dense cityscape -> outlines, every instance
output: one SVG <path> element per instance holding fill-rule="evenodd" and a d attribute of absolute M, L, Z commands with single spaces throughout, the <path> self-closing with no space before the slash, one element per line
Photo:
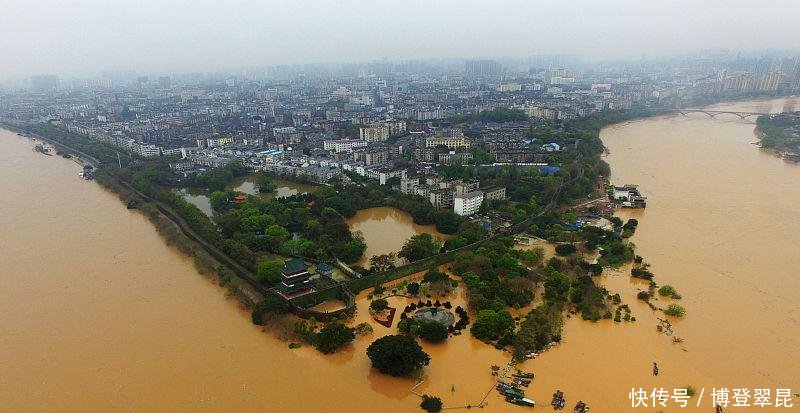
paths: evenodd
<path fill-rule="evenodd" d="M 12 411 L 329 412 L 375 410 L 391 413 L 479 408 L 490 413 L 551 409 L 583 413 L 667 411 L 734 413 L 756 406 L 789 411 L 798 403 L 800 316 L 796 303 L 800 209 L 800 59 L 792 4 L 756 8 L 749 4 L 611 2 L 603 8 L 582 0 L 561 3 L 504 1 L 495 5 L 450 1 L 388 5 L 357 0 L 336 2 L 169 5 L 152 2 L 112 5 L 93 0 L 60 9 L 42 0 L 10 6 L 0 25 L 9 62 L 0 67 L 0 191 L 8 195 L 0 205 L 0 315 L 0 345 L 10 356 L 0 364 L 0 398 Z"/>
<path fill-rule="evenodd" d="M 0 120 L 15 125 L 48 122 L 143 157 L 169 157 L 171 168 L 184 176 L 239 160 L 250 168 L 286 175 L 300 176 L 320 184 L 347 171 L 379 180 L 382 185 L 392 178 L 402 178 L 401 192 L 424 196 L 437 208 L 454 208 L 455 183 L 435 180 L 425 186 L 413 177 L 432 175 L 436 164 L 533 165 L 558 167 L 559 143 L 531 133 L 531 125 L 577 119 L 606 111 L 637 109 L 676 109 L 729 97 L 788 94 L 800 90 L 800 65 L 796 57 L 744 57 L 721 52 L 706 56 L 589 65 L 571 56 L 545 56 L 499 62 L 494 60 L 378 62 L 360 64 L 276 66 L 239 75 L 195 74 L 164 76 L 137 76 L 134 71 L 105 73 L 101 79 L 60 81 L 56 75 L 33 76 L 25 87 L 0 89 Z M 459 215 L 473 215 L 477 208 L 460 206 Z M 457 204 L 466 206 L 471 200 L 461 200 Z"/>

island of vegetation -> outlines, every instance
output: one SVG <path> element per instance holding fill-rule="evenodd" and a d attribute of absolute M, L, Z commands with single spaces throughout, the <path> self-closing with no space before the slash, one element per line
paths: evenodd
<path fill-rule="evenodd" d="M 800 112 L 796 112 L 767 116 L 760 116 L 757 120 L 757 127 L 760 137 L 760 144 L 762 148 L 768 149 L 787 160 L 795 162 L 800 162 Z"/>

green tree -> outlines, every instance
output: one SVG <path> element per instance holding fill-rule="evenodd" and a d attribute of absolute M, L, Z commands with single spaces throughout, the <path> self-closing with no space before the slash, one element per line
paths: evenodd
<path fill-rule="evenodd" d="M 404 245 L 398 255 L 399 256 L 405 258 L 412 262 L 416 261 L 438 254 L 441 248 L 441 242 L 428 233 L 423 233 L 412 236 Z"/>
<path fill-rule="evenodd" d="M 406 290 L 409 295 L 416 295 L 419 293 L 420 285 L 419 283 L 415 282 L 411 282 L 406 286 Z"/>
<path fill-rule="evenodd" d="M 431 268 L 423 277 L 423 282 L 429 283 L 434 284 L 432 283 L 445 282 L 449 282 L 450 280 L 449 276 L 445 273 L 437 270 L 436 268 Z"/>
<path fill-rule="evenodd" d="M 267 285 L 272 285 L 276 283 L 280 280 L 281 273 L 284 264 L 282 260 L 278 259 L 279 260 L 263 260 L 258 263 L 256 275 L 260 282 Z"/>
<path fill-rule="evenodd" d="M 315 338 L 314 343 L 315 347 L 321 352 L 325 354 L 329 354 L 350 343 L 355 339 L 355 329 L 348 327 L 340 321 L 333 321 L 325 324 Z"/>
<path fill-rule="evenodd" d="M 570 284 L 569 278 L 564 274 L 558 271 L 550 270 L 545 281 L 545 291 L 544 298 L 546 302 L 558 305 L 565 303 L 567 301 Z"/>
<path fill-rule="evenodd" d="M 369 259 L 371 269 L 377 272 L 385 271 L 395 266 L 395 261 L 396 257 L 395 253 L 387 253 L 389 254 L 374 255 Z"/>
<path fill-rule="evenodd" d="M 279 252 L 282 243 L 289 239 L 290 235 L 288 231 L 284 228 L 278 225 L 271 225 L 266 228 L 264 234 L 264 238 L 266 241 L 268 249 L 273 252 Z"/>
<path fill-rule="evenodd" d="M 473 336 L 479 339 L 487 339 L 496 340 L 509 330 L 513 330 L 515 323 L 512 315 L 506 310 L 497 311 L 486 309 L 479 312 L 475 321 L 470 330 Z"/>
<path fill-rule="evenodd" d="M 414 339 L 405 335 L 388 335 L 375 340 L 367 349 L 367 354 L 370 359 L 372 364 L 379 372 L 393 376 L 407 376 L 416 371 L 429 364 L 431 358 Z"/>
<path fill-rule="evenodd" d="M 422 395 L 422 401 L 420 407 L 424 410 L 429 413 L 437 413 L 441 411 L 443 406 L 442 400 L 438 397 L 426 395 Z"/>
<path fill-rule="evenodd" d="M 269 176 L 265 175 L 261 175 L 258 179 L 257 183 L 259 192 L 264 193 L 272 192 L 276 190 L 277 186 L 273 180 Z"/>
<path fill-rule="evenodd" d="M 555 247 L 555 251 L 558 255 L 565 256 L 570 255 L 576 252 L 577 250 L 575 246 L 571 244 L 559 244 Z"/>
<path fill-rule="evenodd" d="M 287 300 L 274 293 L 269 293 L 259 302 L 254 306 L 251 314 L 253 323 L 257 325 L 265 325 L 271 318 L 288 313 L 289 307 Z"/>
<path fill-rule="evenodd" d="M 381 312 L 385 310 L 389 307 L 388 303 L 386 299 L 379 299 L 372 301 L 370 304 L 370 309 L 376 312 Z"/>
<path fill-rule="evenodd" d="M 443 325 L 435 321 L 424 321 L 420 323 L 419 333 L 419 337 L 428 341 L 433 342 L 442 342 L 448 338 L 448 333 L 447 328 Z"/>

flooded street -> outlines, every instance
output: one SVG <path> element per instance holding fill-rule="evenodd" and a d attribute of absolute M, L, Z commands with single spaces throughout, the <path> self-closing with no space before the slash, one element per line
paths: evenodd
<path fill-rule="evenodd" d="M 417 412 L 420 399 L 409 392 L 414 380 L 384 377 L 371 369 L 364 350 L 376 337 L 397 331 L 372 323 L 375 331 L 333 356 L 324 356 L 307 346 L 291 351 L 287 343 L 251 324 L 249 315 L 211 281 L 198 274 L 189 258 L 166 245 L 149 222 L 96 184 L 77 178 L 80 166 L 70 160 L 33 153 L 31 141 L 0 129 L 0 190 L 6 195 L 0 205 L 0 385 L 1 412 L 337 412 L 379 410 L 386 413 Z M 699 114 L 686 117 L 660 117 L 607 127 L 602 133 L 615 184 L 637 183 L 648 198 L 648 209 L 622 212 L 623 218 L 636 217 L 641 222 L 633 239 L 661 285 L 672 284 L 682 295 L 688 316 L 673 323 L 681 344 L 656 331 L 657 314 L 635 296 L 647 284 L 630 278 L 628 268 L 606 272 L 599 279 L 613 293 L 618 291 L 637 319 L 636 323 L 585 322 L 574 316 L 566 321 L 563 343 L 521 367 L 537 374 L 527 394 L 546 411 L 555 388 L 565 391 L 568 410 L 581 398 L 597 413 L 655 410 L 631 408 L 628 393 L 632 387 L 671 389 L 691 385 L 707 392 L 699 407 L 665 410 L 712 412 L 709 394 L 713 387 L 800 388 L 800 308 L 794 296 L 800 289 L 800 169 L 754 147 L 753 122 L 731 118 L 709 119 Z M 422 343 L 431 358 L 418 391 L 441 397 L 447 406 L 477 404 L 492 387 L 491 364 L 505 365 L 510 355 L 470 338 L 467 333 L 441 344 Z M 365 257 L 399 250 L 407 238 L 422 231 L 440 236 L 433 226 L 416 226 L 408 214 L 387 207 L 360 211 L 348 222 L 353 230 L 362 231 L 369 246 Z M 719 110 L 782 110 L 784 100 L 716 105 Z M 531 411 L 505 403 L 493 390 L 481 412 Z M 369 321 L 367 290 L 359 295 L 356 322 Z M 447 299 L 465 306 L 463 287 Z M 401 309 L 409 301 L 395 296 L 388 303 Z M 657 360 L 662 372 L 654 378 L 650 367 Z M 655 305 L 665 307 L 671 300 L 660 298 Z"/>
<path fill-rule="evenodd" d="M 627 395 L 631 387 L 672 389 L 689 385 L 707 390 L 699 408 L 672 408 L 667 411 L 713 411 L 709 394 L 714 387 L 774 388 L 791 388 L 795 393 L 800 385 L 800 355 L 794 350 L 800 347 L 800 308 L 796 295 L 800 287 L 800 168 L 755 147 L 754 118 L 745 121 L 727 114 L 711 120 L 706 115 L 696 114 L 634 121 L 605 128 L 600 135 L 610 152 L 606 160 L 611 164 L 613 184 L 637 183 L 648 198 L 647 210 L 620 210 L 621 218 L 637 218 L 640 224 L 632 240 L 655 274 L 657 283 L 673 285 L 684 297 L 680 302 L 688 311 L 684 320 L 673 320 L 675 335 L 685 342 L 672 344 L 671 338 L 656 332 L 657 315 L 635 297 L 639 289 L 647 290 L 647 284 L 629 277 L 629 268 L 604 273 L 602 281 L 612 293 L 619 292 L 637 319 L 637 323 L 586 322 L 571 318 L 565 326 L 564 344 L 528 364 L 537 374 L 537 399 L 542 399 L 555 385 L 563 388 L 567 395 L 587 400 L 595 412 L 648 411 L 631 408 Z M 711 110 L 771 112 L 793 109 L 797 98 L 715 105 Z M 651 364 L 658 361 L 661 374 L 653 378 Z M 659 297 L 656 306 L 666 307 L 672 300 Z"/>
<path fill-rule="evenodd" d="M 357 211 L 355 216 L 346 220 L 352 231 L 361 231 L 367 244 L 367 248 L 362 259 L 357 263 L 363 267 L 369 266 L 369 258 L 375 255 L 387 254 L 392 252 L 398 253 L 408 239 L 413 236 L 422 233 L 429 233 L 443 242 L 448 236 L 437 231 L 435 225 L 419 225 L 414 223 L 411 215 L 401 210 L 390 207 L 377 207 Z"/>

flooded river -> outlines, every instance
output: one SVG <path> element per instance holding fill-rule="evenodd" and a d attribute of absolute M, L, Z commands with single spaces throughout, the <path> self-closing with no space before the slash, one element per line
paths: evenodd
<path fill-rule="evenodd" d="M 420 398 L 410 393 L 413 380 L 389 378 L 372 370 L 364 352 L 368 344 L 380 335 L 396 331 L 374 324 L 375 331 L 334 356 L 323 356 L 310 347 L 290 350 L 287 343 L 251 324 L 249 314 L 239 309 L 236 302 L 225 298 L 225 291 L 197 273 L 189 259 L 165 244 L 148 221 L 93 182 L 83 181 L 76 175 L 82 168 L 73 161 L 33 153 L 31 141 L 0 129 L 0 190 L 9 196 L 0 204 L 0 341 L 0 412 L 342 412 L 376 410 L 391 413 L 417 411 Z M 504 363 L 508 356 L 463 335 L 447 344 L 424 345 L 434 360 L 425 371 L 425 381 L 419 391 L 439 394 L 449 403 L 477 403 L 492 385 L 488 365 Z M 492 393 L 494 411 L 507 411 L 505 403 Z M 368 320 L 368 312 L 361 310 L 356 322 Z M 368 306 L 366 295 L 360 297 L 359 308 Z"/>
<path fill-rule="evenodd" d="M 212 282 L 197 274 L 190 260 L 165 244 L 148 221 L 97 185 L 77 178 L 80 166 L 70 160 L 33 153 L 30 141 L 0 130 L 0 189 L 5 195 L 0 212 L 0 411 L 19 412 L 338 412 L 379 410 L 386 413 L 418 412 L 419 398 L 409 392 L 412 380 L 387 378 L 371 370 L 364 350 L 377 336 L 394 331 L 373 323 L 375 332 L 333 356 L 322 356 L 309 347 L 288 350 L 288 344 L 250 324 L 249 315 Z M 556 388 L 564 389 L 570 409 L 581 398 L 597 412 L 655 411 L 631 408 L 627 395 L 631 387 L 682 387 L 688 385 L 707 389 L 701 408 L 663 410 L 712 412 L 708 395 L 712 387 L 790 387 L 796 393 L 800 374 L 800 309 L 794 296 L 800 289 L 800 167 L 783 162 L 753 146 L 753 123 L 736 119 L 710 119 L 694 116 L 647 119 L 609 127 L 602 132 L 615 183 L 637 183 L 649 198 L 648 210 L 625 213 L 641 220 L 634 241 L 661 284 L 671 284 L 681 292 L 688 315 L 673 325 L 683 344 L 656 332 L 657 315 L 634 297 L 643 284 L 630 280 L 626 269 L 601 275 L 602 282 L 631 306 L 636 323 L 586 322 L 571 317 L 565 325 L 564 343 L 523 366 L 537 375 L 528 394 L 545 406 Z M 488 366 L 507 362 L 509 355 L 463 335 L 437 345 L 423 344 L 433 358 L 418 391 L 441 396 L 449 406 L 477 404 L 493 385 Z M 360 226 L 368 242 L 400 231 L 386 226 L 393 214 L 385 210 L 380 226 Z M 784 101 L 740 103 L 714 107 L 719 109 L 780 110 Z M 492 391 L 482 412 L 529 411 L 506 403 Z M 414 229 L 371 253 L 398 251 L 404 240 L 422 229 Z M 362 293 L 356 322 L 368 320 L 366 295 Z M 658 361 L 662 374 L 652 377 L 651 362 Z M 463 290 L 448 299 L 464 305 Z M 392 298 L 390 305 L 405 306 L 403 298 Z"/>
<path fill-rule="evenodd" d="M 640 281 L 632 281 L 627 268 L 604 274 L 601 281 L 630 304 L 637 323 L 590 323 L 572 319 L 567 322 L 564 333 L 565 344 L 528 363 L 539 375 L 536 382 L 540 400 L 554 387 L 562 387 L 568 396 L 584 398 L 598 412 L 652 411 L 656 409 L 631 408 L 627 394 L 632 387 L 673 389 L 690 385 L 706 391 L 699 408 L 667 408 L 663 410 L 713 412 L 710 397 L 711 388 L 771 388 L 791 388 L 794 394 L 800 386 L 800 307 L 796 296 L 800 288 L 800 169 L 754 147 L 754 121 L 726 115 L 714 120 L 700 114 L 639 120 L 605 128 L 600 135 L 610 152 L 608 156 L 614 184 L 637 183 L 648 198 L 648 209 L 621 211 L 621 218 L 639 218 L 639 226 L 633 240 L 655 274 L 657 283 L 673 285 L 684 297 L 680 302 L 688 311 L 684 320 L 673 320 L 675 335 L 685 340 L 678 344 L 656 331 L 657 315 L 635 297 L 638 290 L 648 286 Z M 730 111 L 774 112 L 793 109 L 797 98 L 715 105 L 712 109 Z M 659 362 L 660 374 L 654 378 L 651 368 L 653 362 Z M 655 304 L 665 308 L 672 300 L 660 298 Z M 751 411 L 741 407 L 729 411 Z"/>

